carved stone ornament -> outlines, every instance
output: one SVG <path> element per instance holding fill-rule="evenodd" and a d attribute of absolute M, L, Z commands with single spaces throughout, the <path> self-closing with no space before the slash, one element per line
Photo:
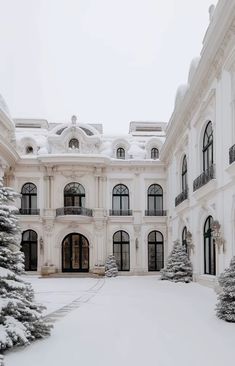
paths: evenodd
<path fill-rule="evenodd" d="M 220 253 L 222 247 L 224 253 L 225 251 L 225 240 L 222 235 L 221 230 L 221 226 L 218 220 L 214 220 L 212 224 L 212 236 L 214 240 L 215 244 L 216 245 L 218 249 L 218 253 Z"/>

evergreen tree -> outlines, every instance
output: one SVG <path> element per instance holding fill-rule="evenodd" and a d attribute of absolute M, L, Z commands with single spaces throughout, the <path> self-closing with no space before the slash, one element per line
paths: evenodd
<path fill-rule="evenodd" d="M 168 258 L 167 263 L 165 268 L 161 270 L 161 279 L 163 280 L 167 280 L 175 282 L 185 282 L 187 283 L 192 281 L 192 265 L 184 248 L 178 240 L 174 244 L 173 248 Z"/>
<path fill-rule="evenodd" d="M 216 311 L 217 315 L 219 318 L 229 322 L 235 322 L 235 257 L 233 257 L 228 268 L 226 268 L 224 272 L 218 277 L 218 282 L 222 289 L 222 291 L 219 295 L 218 300 L 219 300 L 216 307 Z"/>
<path fill-rule="evenodd" d="M 16 214 L 17 210 L 13 203 L 20 196 L 9 188 L 4 187 L 0 181 L 0 350 L 8 349 L 14 346 L 25 345 L 38 338 L 43 338 L 50 334 L 51 325 L 44 322 L 42 318 L 42 310 L 45 308 L 34 302 L 34 293 L 30 284 L 24 281 L 22 275 L 24 272 L 24 256 L 20 249 L 20 242 L 21 234 Z"/>
<path fill-rule="evenodd" d="M 108 277 L 116 277 L 118 274 L 118 269 L 115 257 L 113 255 L 109 255 L 105 263 L 105 276 Z"/>

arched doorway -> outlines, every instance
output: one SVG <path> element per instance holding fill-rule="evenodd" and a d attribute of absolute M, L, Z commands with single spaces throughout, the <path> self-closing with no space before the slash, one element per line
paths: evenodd
<path fill-rule="evenodd" d="M 206 220 L 204 226 L 204 273 L 207 274 L 212 275 L 216 275 L 216 255 L 215 244 L 214 240 L 212 236 L 212 224 L 213 220 L 212 216 L 209 216 Z"/>
<path fill-rule="evenodd" d="M 76 233 L 71 233 L 66 236 L 63 240 L 62 245 L 62 272 L 89 272 L 89 243 L 87 239 L 83 235 Z"/>
<path fill-rule="evenodd" d="M 162 233 L 158 231 L 153 231 L 149 233 L 148 238 L 148 271 L 160 271 L 164 266 L 164 241 Z"/>
<path fill-rule="evenodd" d="M 22 233 L 21 250 L 24 254 L 25 258 L 25 270 L 28 271 L 37 271 L 37 241 L 38 237 L 36 232 L 32 230 L 27 230 Z"/>
<path fill-rule="evenodd" d="M 130 269 L 130 243 L 129 234 L 126 232 L 122 230 L 116 232 L 113 236 L 113 255 L 115 256 L 119 271 L 129 271 Z"/>

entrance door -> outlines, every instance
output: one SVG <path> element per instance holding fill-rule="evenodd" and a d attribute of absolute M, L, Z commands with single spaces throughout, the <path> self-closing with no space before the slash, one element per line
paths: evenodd
<path fill-rule="evenodd" d="M 22 233 L 21 250 L 24 254 L 25 258 L 25 270 L 28 271 L 37 271 L 37 234 L 35 231 L 31 230 L 27 230 Z"/>
<path fill-rule="evenodd" d="M 62 272 L 89 272 L 89 244 L 87 239 L 83 235 L 76 233 L 71 233 L 64 238 L 62 245 Z"/>

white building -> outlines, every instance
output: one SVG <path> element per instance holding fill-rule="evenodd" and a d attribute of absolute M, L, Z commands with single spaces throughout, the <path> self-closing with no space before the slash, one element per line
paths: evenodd
<path fill-rule="evenodd" d="M 58 271 L 92 271 L 103 264 L 108 254 L 115 253 L 120 270 L 140 273 L 159 270 L 163 265 L 173 242 L 178 239 L 185 245 L 193 263 L 195 279 L 208 284 L 213 283 L 216 277 L 228 264 L 235 251 L 235 108 L 235 1 L 219 0 L 217 8 L 210 7 L 210 23 L 203 41 L 201 56 L 193 60 L 190 66 L 187 84 L 180 86 L 177 92 L 174 111 L 168 124 L 163 123 L 131 122 L 128 136 L 107 136 L 103 134 L 102 125 L 82 124 L 73 117 L 72 121 L 62 125 L 41 120 L 12 120 L 4 100 L 0 101 L 0 120 L 1 132 L 0 141 L 1 173 L 7 184 L 22 193 L 19 216 L 22 227 L 22 245 L 26 254 L 26 266 L 28 270 L 39 270 L 46 266 Z"/>

